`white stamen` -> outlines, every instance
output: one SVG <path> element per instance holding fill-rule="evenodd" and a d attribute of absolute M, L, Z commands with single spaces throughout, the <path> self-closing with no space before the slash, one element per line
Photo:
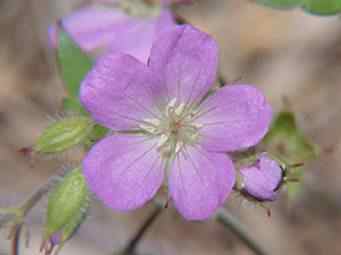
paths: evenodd
<path fill-rule="evenodd" d="M 182 148 L 184 144 L 184 143 L 180 141 L 180 143 L 179 141 L 176 145 L 175 152 L 177 154 Z"/>
<path fill-rule="evenodd" d="M 204 125 L 199 123 L 194 123 L 192 124 L 193 126 L 194 127 L 198 129 L 201 129 Z"/>
<path fill-rule="evenodd" d="M 155 126 L 159 126 L 160 124 L 160 120 L 156 118 L 148 118 L 143 121 L 151 124 Z"/>
<path fill-rule="evenodd" d="M 157 127 L 160 125 L 160 120 L 155 118 L 146 118 L 143 123 L 139 124 L 139 128 L 148 132 L 149 133 L 156 134 L 158 131 Z"/>
<path fill-rule="evenodd" d="M 164 134 L 162 134 L 159 139 L 158 143 L 158 147 L 160 147 L 164 145 L 165 145 L 168 140 L 168 136 Z"/>
<path fill-rule="evenodd" d="M 176 107 L 175 111 L 174 111 L 177 116 L 179 116 L 183 113 L 185 106 L 185 105 L 186 104 L 182 103 L 177 107 Z"/>
<path fill-rule="evenodd" d="M 174 108 L 176 104 L 177 100 L 178 99 L 174 98 L 168 103 L 167 107 L 170 108 Z"/>
<path fill-rule="evenodd" d="M 187 108 L 185 104 L 180 102 L 175 98 L 174 98 L 168 102 L 164 109 L 164 113 L 160 119 L 155 118 L 149 119 L 144 119 L 143 123 L 138 126 L 149 134 L 149 135 L 158 139 L 157 144 L 158 150 L 160 153 L 161 157 L 169 159 L 170 157 L 174 156 L 178 153 L 187 145 L 194 145 L 197 141 L 199 137 L 199 131 L 203 125 L 199 123 L 195 123 L 195 117 L 198 112 L 198 108 L 189 107 Z"/>

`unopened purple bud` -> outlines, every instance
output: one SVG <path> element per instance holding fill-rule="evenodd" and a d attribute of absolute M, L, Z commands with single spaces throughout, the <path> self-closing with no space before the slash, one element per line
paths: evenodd
<path fill-rule="evenodd" d="M 248 166 L 240 168 L 240 172 L 242 179 L 242 191 L 246 194 L 259 201 L 274 201 L 278 196 L 278 190 L 283 178 L 283 172 L 278 162 L 272 159 L 265 153 L 262 153 L 254 163 Z"/>
<path fill-rule="evenodd" d="M 61 243 L 61 234 L 62 233 L 58 232 L 54 234 L 50 237 L 50 241 L 53 246 L 55 246 Z"/>

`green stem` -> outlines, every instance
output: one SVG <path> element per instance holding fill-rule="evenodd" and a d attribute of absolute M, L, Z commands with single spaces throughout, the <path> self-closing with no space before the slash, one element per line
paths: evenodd
<path fill-rule="evenodd" d="M 267 255 L 267 254 L 264 250 L 255 240 L 250 237 L 245 228 L 235 217 L 226 210 L 222 210 L 218 212 L 217 217 L 217 221 L 223 225 L 224 227 L 229 229 L 232 233 L 239 237 L 240 240 L 251 250 L 257 255 Z"/>

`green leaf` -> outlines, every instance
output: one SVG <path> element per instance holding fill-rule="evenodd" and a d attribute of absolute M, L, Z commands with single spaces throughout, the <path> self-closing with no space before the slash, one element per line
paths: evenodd
<path fill-rule="evenodd" d="M 85 114 L 87 114 L 86 110 L 83 107 L 80 103 L 78 99 L 76 99 L 68 97 L 63 99 L 63 107 L 64 111 L 69 112 Z"/>
<path fill-rule="evenodd" d="M 341 12 L 341 0 L 256 0 L 257 3 L 279 9 L 289 9 L 297 7 L 302 7 L 304 11 L 308 12 L 312 14 L 321 15 L 333 15 L 337 14 Z"/>
<path fill-rule="evenodd" d="M 294 113 L 285 111 L 279 113 L 273 122 L 272 126 L 263 141 L 268 151 L 275 155 L 284 160 L 289 164 L 293 164 L 315 158 L 318 154 L 318 150 L 315 144 L 311 143 L 305 136 L 303 132 L 297 125 Z"/>
<path fill-rule="evenodd" d="M 303 9 L 308 12 L 313 14 L 322 15 L 333 15 L 337 14 L 341 12 L 341 0 L 303 0 Z"/>
<path fill-rule="evenodd" d="M 302 0 L 257 0 L 257 4 L 258 3 L 275 8 L 284 9 L 288 9 L 297 7 L 301 4 Z"/>
<path fill-rule="evenodd" d="M 64 81 L 66 88 L 68 92 L 71 97 L 78 98 L 79 94 L 79 89 L 81 81 L 83 80 L 85 76 L 91 68 L 93 64 L 92 59 L 85 53 L 82 50 L 63 29 L 59 29 L 59 37 L 57 53 L 57 57 L 62 77 Z"/>

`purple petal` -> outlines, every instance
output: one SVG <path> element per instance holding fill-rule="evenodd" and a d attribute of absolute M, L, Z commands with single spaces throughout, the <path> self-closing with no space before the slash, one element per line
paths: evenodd
<path fill-rule="evenodd" d="M 99 59 L 93 69 L 90 71 L 81 85 L 80 98 L 82 103 L 96 121 L 105 126 L 114 130 L 125 130 L 138 127 L 142 120 L 146 118 L 155 118 L 159 116 L 159 112 L 154 107 L 154 99 L 157 98 L 157 91 L 153 89 L 158 87 L 155 75 L 152 75 L 148 67 L 130 56 L 126 55 L 110 53 Z"/>
<path fill-rule="evenodd" d="M 168 9 L 166 8 L 162 10 L 161 11 L 159 18 L 157 20 L 156 25 L 155 36 L 154 40 L 159 36 L 160 36 L 161 33 L 166 32 L 166 31 L 176 27 L 176 22 L 173 13 Z"/>
<path fill-rule="evenodd" d="M 129 21 L 129 17 L 119 10 L 115 10 L 103 8 L 93 7 L 88 7 L 79 10 L 64 18 L 62 20 L 64 27 L 68 33 L 70 33 L 75 40 L 82 46 L 82 48 L 89 51 L 100 46 L 108 43 L 105 39 L 106 35 L 115 25 L 124 23 Z M 50 42 L 54 48 L 57 46 L 57 34 L 56 27 L 52 26 L 50 29 Z"/>
<path fill-rule="evenodd" d="M 235 180 L 235 172 L 232 162 L 227 155 L 219 153 L 214 153 L 208 152 L 200 148 L 188 147 L 188 149 L 179 153 L 172 166 L 169 179 L 169 191 L 177 209 L 186 219 L 193 220 L 203 220 L 208 218 L 213 215 L 216 210 L 225 200 L 232 190 Z"/>
<path fill-rule="evenodd" d="M 202 136 L 202 142 L 208 150 L 217 151 L 232 151 L 244 149 L 256 145 L 264 136 L 268 130 L 272 117 L 272 111 L 264 96 L 259 90 L 254 87 L 246 85 L 237 85 L 233 86 L 228 86 L 221 89 L 204 101 L 201 107 L 201 114 L 197 121 L 203 126 L 200 132 Z"/>
<path fill-rule="evenodd" d="M 163 11 L 159 17 L 143 18 L 132 17 L 117 9 L 111 9 L 95 7 L 89 7 L 80 10 L 67 17 L 62 20 L 64 26 L 66 30 L 73 38 L 85 51 L 90 52 L 96 51 L 102 53 L 108 50 L 126 53 L 133 56 L 146 63 L 149 57 L 152 43 L 156 33 L 174 25 L 170 11 Z M 49 27 L 49 36 L 51 47 L 57 47 L 57 37 L 56 26 Z"/>
<path fill-rule="evenodd" d="M 110 49 L 113 51 L 122 52 L 131 55 L 135 57 L 143 63 L 147 63 L 150 56 L 153 42 L 158 35 L 171 28 L 175 25 L 175 21 L 172 13 L 168 10 L 163 10 L 160 15 L 160 16 L 147 19 L 129 18 L 132 20 L 124 27 L 120 30 L 116 29 L 112 35 L 114 36 L 110 42 Z"/>
<path fill-rule="evenodd" d="M 257 163 L 251 166 L 240 169 L 240 172 L 243 178 L 243 182 L 244 188 L 247 193 L 252 196 L 258 200 L 265 201 L 272 201 L 276 199 L 278 194 L 277 189 L 282 179 L 282 170 L 279 165 L 276 161 L 270 158 L 266 154 L 262 154 Z"/>
<path fill-rule="evenodd" d="M 208 35 L 188 25 L 178 26 L 163 33 L 157 38 L 153 45 L 150 60 L 150 66 L 154 72 L 160 74 L 163 82 L 164 92 L 170 101 L 174 98 L 183 103 L 191 103 L 200 100 L 207 92 L 215 80 L 218 60 L 218 50 L 216 42 Z"/>
<path fill-rule="evenodd" d="M 136 20 L 125 23 L 126 24 L 119 27 L 117 25 L 113 31 L 107 34 L 110 48 L 111 51 L 121 52 L 133 56 L 143 63 L 147 63 L 151 50 L 155 32 L 156 24 L 155 20 L 148 21 L 146 20 Z"/>
<path fill-rule="evenodd" d="M 83 162 L 83 170 L 90 189 L 102 201 L 109 207 L 116 210 L 125 211 L 134 209 L 142 206 L 155 195 L 162 183 L 164 175 L 163 165 L 159 155 L 156 149 L 157 144 L 153 141 L 143 136 L 126 136 L 114 136 L 108 137 L 102 140 L 93 147 L 87 155 Z"/>

